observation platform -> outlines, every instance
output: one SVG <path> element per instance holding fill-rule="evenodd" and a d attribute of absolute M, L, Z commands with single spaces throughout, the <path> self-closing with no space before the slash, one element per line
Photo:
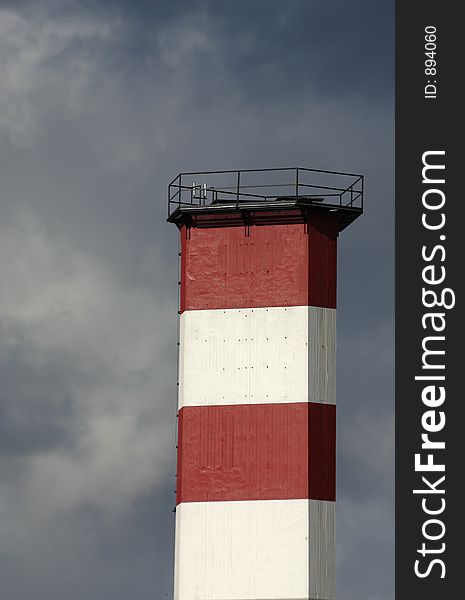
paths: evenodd
<path fill-rule="evenodd" d="M 178 174 L 170 183 L 168 189 L 168 221 L 177 225 L 214 226 L 231 225 L 236 221 L 247 225 L 274 222 L 296 222 L 296 219 L 306 221 L 312 211 L 325 211 L 336 213 L 338 217 L 338 230 L 342 231 L 363 213 L 364 185 L 364 177 L 357 174 L 297 167 L 287 168 L 256 169 L 225 171 L 186 172 Z"/>

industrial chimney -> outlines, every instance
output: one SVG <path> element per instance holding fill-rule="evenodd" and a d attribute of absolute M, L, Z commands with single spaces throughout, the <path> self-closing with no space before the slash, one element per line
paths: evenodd
<path fill-rule="evenodd" d="M 179 174 L 169 186 L 167 219 L 178 226 L 180 233 L 180 314 L 175 566 L 175 600 L 334 600 L 335 594 L 336 409 L 336 285 L 337 234 L 363 212 L 363 176 L 345 173 L 298 168 Z"/>

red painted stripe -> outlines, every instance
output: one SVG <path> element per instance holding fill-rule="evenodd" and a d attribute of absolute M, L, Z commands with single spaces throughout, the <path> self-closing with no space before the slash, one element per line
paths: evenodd
<path fill-rule="evenodd" d="M 241 500 L 289 499 L 305 498 L 335 501 L 335 406 L 315 403 L 289 403 L 283 404 L 183 407 L 179 414 L 177 496 L 177 503 L 190 502 Z"/>
<path fill-rule="evenodd" d="M 309 242 L 309 305 L 325 307 L 336 308 L 337 266 L 337 222 L 332 213 L 318 213 L 317 217 L 312 219 L 310 227 Z"/>
<path fill-rule="evenodd" d="M 313 306 L 336 308 L 336 269 L 337 219 L 334 213 L 315 212 L 311 214 L 309 224 L 299 223 L 249 226 L 246 230 L 245 226 L 181 227 L 182 250 L 181 271 L 181 310 L 285 306 Z"/>
<path fill-rule="evenodd" d="M 335 500 L 336 496 L 336 406 L 318 403 L 309 403 L 309 475 L 309 498 L 317 500 Z"/>

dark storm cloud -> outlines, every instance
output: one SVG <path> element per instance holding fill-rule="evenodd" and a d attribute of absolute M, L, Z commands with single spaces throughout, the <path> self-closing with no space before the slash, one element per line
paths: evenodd
<path fill-rule="evenodd" d="M 2 383 L 2 389 L 0 393 L 0 453 L 3 459 L 10 455 L 17 456 L 59 447 L 63 450 L 71 450 L 76 426 L 76 415 L 73 409 L 73 399 L 70 393 L 70 385 L 73 379 L 82 377 L 83 373 L 74 373 L 73 364 L 63 353 L 51 352 L 45 355 L 28 340 L 21 339 L 21 334 L 0 327 L 0 331 L 3 341 L 0 351 L 0 379 Z"/>
<path fill-rule="evenodd" d="M 230 2 L 176 0 L 170 3 L 145 1 L 134 3 L 119 0 L 116 4 L 123 9 L 125 15 L 139 25 L 139 48 L 149 41 L 158 27 L 176 22 L 184 18 L 196 18 L 197 28 L 202 29 L 202 16 L 210 26 L 207 33 L 224 43 L 223 66 L 231 80 L 243 87 L 247 86 L 250 101 L 265 101 L 270 93 L 276 96 L 313 92 L 321 95 L 338 94 L 342 97 L 353 94 L 381 102 L 389 101 L 392 90 L 390 82 L 393 66 L 393 1 L 373 2 L 366 0 L 353 0 L 346 2 L 316 0 L 312 1 L 292 0 L 288 2 L 273 0 L 237 0 Z"/>
<path fill-rule="evenodd" d="M 338 499 L 338 586 L 343 600 L 386 600 L 392 596 L 392 419 L 393 98 L 392 2 L 104 2 L 67 0 L 62 2 L 0 4 L 0 63 L 5 74 L 0 99 L 0 164 L 2 187 L 0 230 L 1 397 L 0 524 L 0 578 L 5 599 L 160 598 L 171 595 L 175 450 L 177 263 L 176 229 L 166 224 L 166 183 L 180 170 L 298 165 L 365 173 L 367 194 L 366 214 L 340 236 L 338 319 Z"/>

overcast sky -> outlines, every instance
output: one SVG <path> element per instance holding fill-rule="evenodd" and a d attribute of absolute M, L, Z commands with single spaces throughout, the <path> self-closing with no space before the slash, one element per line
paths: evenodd
<path fill-rule="evenodd" d="M 177 230 L 166 222 L 166 185 L 179 171 L 294 166 L 344 170 L 366 174 L 366 213 L 339 237 L 338 339 L 338 600 L 389 600 L 393 592 L 393 1 L 380 0 L 196 1 L 0 0 L 0 597 L 4 600 L 171 600 L 173 563 L 176 381 Z"/>

